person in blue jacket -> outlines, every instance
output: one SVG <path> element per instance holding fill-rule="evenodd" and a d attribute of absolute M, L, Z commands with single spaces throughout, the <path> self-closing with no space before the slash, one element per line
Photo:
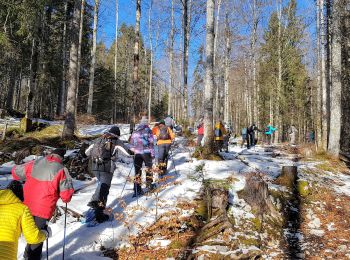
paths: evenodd
<path fill-rule="evenodd" d="M 273 124 L 270 124 L 266 127 L 265 132 L 265 136 L 266 134 L 268 144 L 271 145 L 272 139 L 272 137 L 273 133 L 278 129 L 276 128 L 275 128 L 271 125 Z"/>

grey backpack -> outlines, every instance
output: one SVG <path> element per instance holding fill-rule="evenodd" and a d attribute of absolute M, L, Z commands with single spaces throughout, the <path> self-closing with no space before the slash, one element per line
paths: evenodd
<path fill-rule="evenodd" d="M 104 163 L 110 160 L 112 156 L 112 141 L 108 139 L 102 138 L 98 138 L 95 142 L 91 152 L 91 158 L 93 161 L 94 162 L 100 164 Z"/>

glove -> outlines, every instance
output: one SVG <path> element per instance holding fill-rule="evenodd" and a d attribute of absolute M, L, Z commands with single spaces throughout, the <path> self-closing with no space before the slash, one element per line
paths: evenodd
<path fill-rule="evenodd" d="M 41 229 L 41 231 L 45 234 L 46 238 L 52 237 L 52 231 L 50 227 L 48 225 L 45 229 Z"/>

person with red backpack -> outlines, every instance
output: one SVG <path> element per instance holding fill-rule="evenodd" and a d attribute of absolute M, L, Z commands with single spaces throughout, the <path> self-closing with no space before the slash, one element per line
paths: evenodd
<path fill-rule="evenodd" d="M 40 229 L 45 229 L 56 208 L 56 203 L 60 197 L 64 203 L 70 202 L 74 192 L 72 179 L 68 171 L 64 166 L 62 161 L 66 150 L 57 148 L 51 154 L 29 162 L 22 165 L 17 165 L 12 168 L 12 175 L 14 180 L 25 181 L 23 189 L 24 193 L 24 203 L 29 209 L 34 218 L 36 226 Z M 24 259 L 41 259 L 43 242 L 37 244 L 27 244 L 24 254 Z"/>
<path fill-rule="evenodd" d="M 175 138 L 175 135 L 171 129 L 171 128 L 166 125 L 164 120 L 159 121 L 159 126 L 156 132 L 157 141 L 158 149 L 158 160 L 160 168 L 163 172 L 163 174 L 165 173 L 167 169 L 167 165 L 168 157 L 172 142 Z"/>
<path fill-rule="evenodd" d="M 117 152 L 120 151 L 127 156 L 131 156 L 132 153 L 129 149 L 119 138 L 120 134 L 120 130 L 118 126 L 112 126 L 108 131 L 94 141 L 85 152 L 86 155 L 89 156 L 92 164 L 92 171 L 98 181 L 98 184 L 94 193 L 88 205 L 91 209 L 89 211 L 86 215 L 90 215 L 92 211 L 93 218 L 99 223 L 109 220 L 109 215 L 104 213 L 106 206 L 110 187 L 113 176 L 115 163 L 114 162 L 117 157 Z"/>

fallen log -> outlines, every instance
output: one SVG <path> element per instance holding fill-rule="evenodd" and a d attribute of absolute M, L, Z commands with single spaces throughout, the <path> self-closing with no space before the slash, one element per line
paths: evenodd
<path fill-rule="evenodd" d="M 279 175 L 275 182 L 276 184 L 285 186 L 291 189 L 293 188 L 296 183 L 298 175 L 297 166 L 283 166 L 282 169 L 280 176 Z"/>

